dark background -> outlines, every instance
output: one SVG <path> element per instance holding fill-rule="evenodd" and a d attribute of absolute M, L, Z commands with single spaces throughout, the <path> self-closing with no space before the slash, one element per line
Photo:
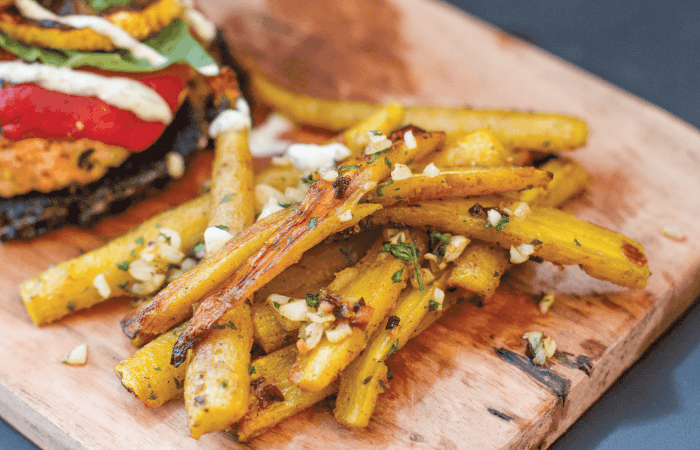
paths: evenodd
<path fill-rule="evenodd" d="M 573 1 L 539 0 L 450 0 L 458 7 L 562 58 L 669 111 L 696 127 L 700 127 L 700 0 L 606 0 Z M 700 326 L 700 304 L 696 303 L 679 321 L 588 410 L 551 448 L 558 450 L 579 449 L 588 450 L 627 450 L 700 449 Z M 0 449 L 29 450 L 37 447 L 0 419 Z"/>

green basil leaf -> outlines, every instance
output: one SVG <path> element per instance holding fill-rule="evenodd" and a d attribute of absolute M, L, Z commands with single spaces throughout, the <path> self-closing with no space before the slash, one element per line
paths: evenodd
<path fill-rule="evenodd" d="M 71 68 L 87 66 L 94 67 L 109 71 L 130 72 L 150 72 L 160 70 L 174 63 L 180 63 L 187 64 L 195 68 L 215 64 L 215 62 L 202 46 L 198 43 L 190 33 L 186 22 L 182 20 L 176 20 L 165 28 L 156 36 L 143 42 L 169 59 L 167 63 L 159 67 L 154 67 L 146 61 L 136 58 L 131 52 L 122 49 L 115 52 L 85 52 L 73 50 L 59 50 L 42 48 L 25 44 L 4 34 L 0 33 L 0 47 L 29 62 L 35 61 L 54 66 Z"/>

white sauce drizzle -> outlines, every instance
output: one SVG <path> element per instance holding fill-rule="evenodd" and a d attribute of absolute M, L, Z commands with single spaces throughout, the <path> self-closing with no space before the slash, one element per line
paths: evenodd
<path fill-rule="evenodd" d="M 0 62 L 0 78 L 13 84 L 26 83 L 35 83 L 46 89 L 67 94 L 98 98 L 109 104 L 121 109 L 131 111 L 141 119 L 147 121 L 157 121 L 169 124 L 172 120 L 172 113 L 167 103 L 156 91 L 137 81 L 128 78 L 114 77 L 106 77 L 86 72 L 40 64 L 30 64 L 20 61 Z"/>
<path fill-rule="evenodd" d="M 76 28 L 89 28 L 96 32 L 109 38 L 116 47 L 127 49 L 136 57 L 147 61 L 156 68 L 167 63 L 168 59 L 150 47 L 138 41 L 120 27 L 101 17 L 83 15 L 59 16 L 44 8 L 34 0 L 15 0 L 15 4 L 24 17 L 40 21 L 44 20 L 53 21 Z"/>
<path fill-rule="evenodd" d="M 246 129 L 250 129 L 252 126 L 252 121 L 250 115 L 250 109 L 245 99 L 239 98 L 236 103 L 236 109 L 228 109 L 219 114 L 209 126 L 209 133 L 210 137 L 215 138 L 222 133 L 230 130 L 239 131 Z"/>

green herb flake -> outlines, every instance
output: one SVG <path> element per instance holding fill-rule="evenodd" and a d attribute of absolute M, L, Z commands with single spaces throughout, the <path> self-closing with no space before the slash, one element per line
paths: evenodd
<path fill-rule="evenodd" d="M 225 194 L 222 198 L 220 202 L 220 204 L 226 203 L 232 200 L 235 195 L 236 194 Z"/>
<path fill-rule="evenodd" d="M 128 261 L 122 261 L 117 264 L 118 269 L 124 271 L 128 271 L 130 266 L 130 262 Z"/>
<path fill-rule="evenodd" d="M 506 216 L 502 216 L 495 227 L 496 231 L 501 232 L 509 222 L 509 218 Z"/>
<path fill-rule="evenodd" d="M 237 330 L 236 326 L 235 325 L 232 321 L 228 321 L 226 324 L 226 326 L 227 326 L 233 330 Z"/>
<path fill-rule="evenodd" d="M 373 154 L 367 163 L 370 164 L 374 163 L 377 159 L 391 149 L 391 147 L 388 147 L 387 149 L 379 151 Z"/>
<path fill-rule="evenodd" d="M 163 238 L 168 245 L 171 245 L 171 237 L 163 233 L 159 233 L 159 236 Z"/>
<path fill-rule="evenodd" d="M 383 188 L 393 184 L 395 180 L 391 179 L 389 181 L 385 183 L 378 186 L 376 190 L 377 196 L 380 197 L 384 194 L 381 193 Z"/>
<path fill-rule="evenodd" d="M 345 172 L 349 170 L 359 169 L 362 165 L 352 165 L 350 166 L 342 166 L 338 167 L 336 171 L 337 171 L 339 176 L 343 174 Z"/>
<path fill-rule="evenodd" d="M 151 391 L 149 395 L 148 399 L 153 400 L 157 399 L 157 394 L 153 391 Z"/>
<path fill-rule="evenodd" d="M 320 301 L 319 296 L 318 294 L 308 294 L 307 292 L 305 299 L 306 302 L 309 307 L 315 308 L 319 305 Z"/>
<path fill-rule="evenodd" d="M 295 204 L 297 202 L 278 202 L 278 205 L 283 208 L 288 208 Z"/>
<path fill-rule="evenodd" d="M 313 180 L 313 174 L 308 174 L 308 175 L 301 177 L 301 181 L 306 184 L 309 185 L 313 185 L 315 182 L 315 180 Z"/>
<path fill-rule="evenodd" d="M 75 311 L 75 304 L 73 301 L 69 301 L 66 306 L 67 310 L 68 310 L 72 313 L 76 312 Z"/>
<path fill-rule="evenodd" d="M 316 216 L 314 216 L 308 221 L 307 226 L 312 229 L 315 229 L 317 224 L 317 220 L 318 220 Z"/>
<path fill-rule="evenodd" d="M 275 309 L 279 309 L 281 305 L 280 304 L 279 302 L 273 301 L 272 303 Z"/>
<path fill-rule="evenodd" d="M 392 345 L 389 350 L 387 354 L 387 358 L 394 354 L 399 348 L 399 340 L 397 339 Z"/>
<path fill-rule="evenodd" d="M 229 231 L 229 227 L 225 225 L 215 225 L 215 227 L 225 231 Z"/>
<path fill-rule="evenodd" d="M 574 239 L 574 241 L 575 245 L 580 247 L 582 245 L 576 240 L 578 239 Z"/>
<path fill-rule="evenodd" d="M 391 279 L 393 283 L 399 283 L 402 281 L 403 269 L 400 269 L 392 275 Z"/>
<path fill-rule="evenodd" d="M 228 381 L 226 380 L 222 380 L 220 383 L 221 387 L 223 388 L 227 388 L 228 384 Z"/>
<path fill-rule="evenodd" d="M 256 371 L 255 367 L 251 364 L 249 364 L 249 374 L 252 375 L 256 373 Z"/>
<path fill-rule="evenodd" d="M 203 242 L 199 242 L 194 246 L 193 251 L 195 254 L 204 251 L 205 247 L 205 243 Z"/>
<path fill-rule="evenodd" d="M 413 263 L 415 270 L 416 276 L 419 286 L 419 290 L 423 292 L 424 287 L 420 273 L 420 268 L 418 260 L 418 251 L 415 237 L 413 237 L 414 243 L 400 242 L 396 244 L 385 244 L 380 251 L 380 253 L 390 253 L 395 257 L 400 260 Z"/>
<path fill-rule="evenodd" d="M 155 369 L 153 370 L 160 371 L 161 371 L 161 368 L 157 366 L 153 368 Z"/>
<path fill-rule="evenodd" d="M 430 300 L 429 301 L 429 311 L 434 311 L 438 309 L 440 305 L 439 303 L 432 299 Z"/>
<path fill-rule="evenodd" d="M 392 167 L 392 164 L 390 160 L 386 157 L 385 156 L 384 160 L 387 166 L 390 168 Z"/>
<path fill-rule="evenodd" d="M 373 129 L 375 130 L 371 130 L 368 132 L 375 136 L 381 136 L 383 133 L 379 130 Z"/>
<path fill-rule="evenodd" d="M 129 282 L 127 281 L 125 281 L 121 283 L 118 286 L 119 288 L 124 289 L 126 288 Z"/>
<path fill-rule="evenodd" d="M 136 258 L 137 254 L 136 255 L 136 250 L 134 250 L 132 249 L 130 253 L 130 255 L 132 258 Z"/>
<path fill-rule="evenodd" d="M 157 228 L 162 228 L 162 224 L 159 223 L 154 226 Z"/>
<path fill-rule="evenodd" d="M 141 246 L 145 245 L 145 241 L 143 237 L 140 237 L 135 240 L 135 242 L 136 244 Z"/>
<path fill-rule="evenodd" d="M 214 329 L 225 329 L 226 327 L 225 325 L 215 324 L 211 327 Z"/>
<path fill-rule="evenodd" d="M 431 237 L 439 240 L 446 244 L 450 244 L 450 238 L 441 233 L 436 231 L 432 231 L 430 234 Z"/>

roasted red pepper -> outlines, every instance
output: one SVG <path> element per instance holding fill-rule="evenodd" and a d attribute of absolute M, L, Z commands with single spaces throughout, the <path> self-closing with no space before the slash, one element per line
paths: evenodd
<path fill-rule="evenodd" d="M 0 90 L 0 122 L 3 137 L 16 141 L 28 138 L 69 138 L 76 139 L 85 138 L 120 147 L 136 152 L 146 149 L 160 136 L 166 125 L 160 122 L 148 122 L 137 117 L 134 113 L 116 108 L 95 97 L 74 96 L 48 90 L 33 84 L 19 84 Z M 189 67 L 173 65 L 162 71 L 146 74 L 126 74 L 117 72 L 91 71 L 107 77 L 119 76 L 137 79 L 160 94 L 168 104 L 173 112 L 177 109 L 188 83 L 190 71 Z"/>

